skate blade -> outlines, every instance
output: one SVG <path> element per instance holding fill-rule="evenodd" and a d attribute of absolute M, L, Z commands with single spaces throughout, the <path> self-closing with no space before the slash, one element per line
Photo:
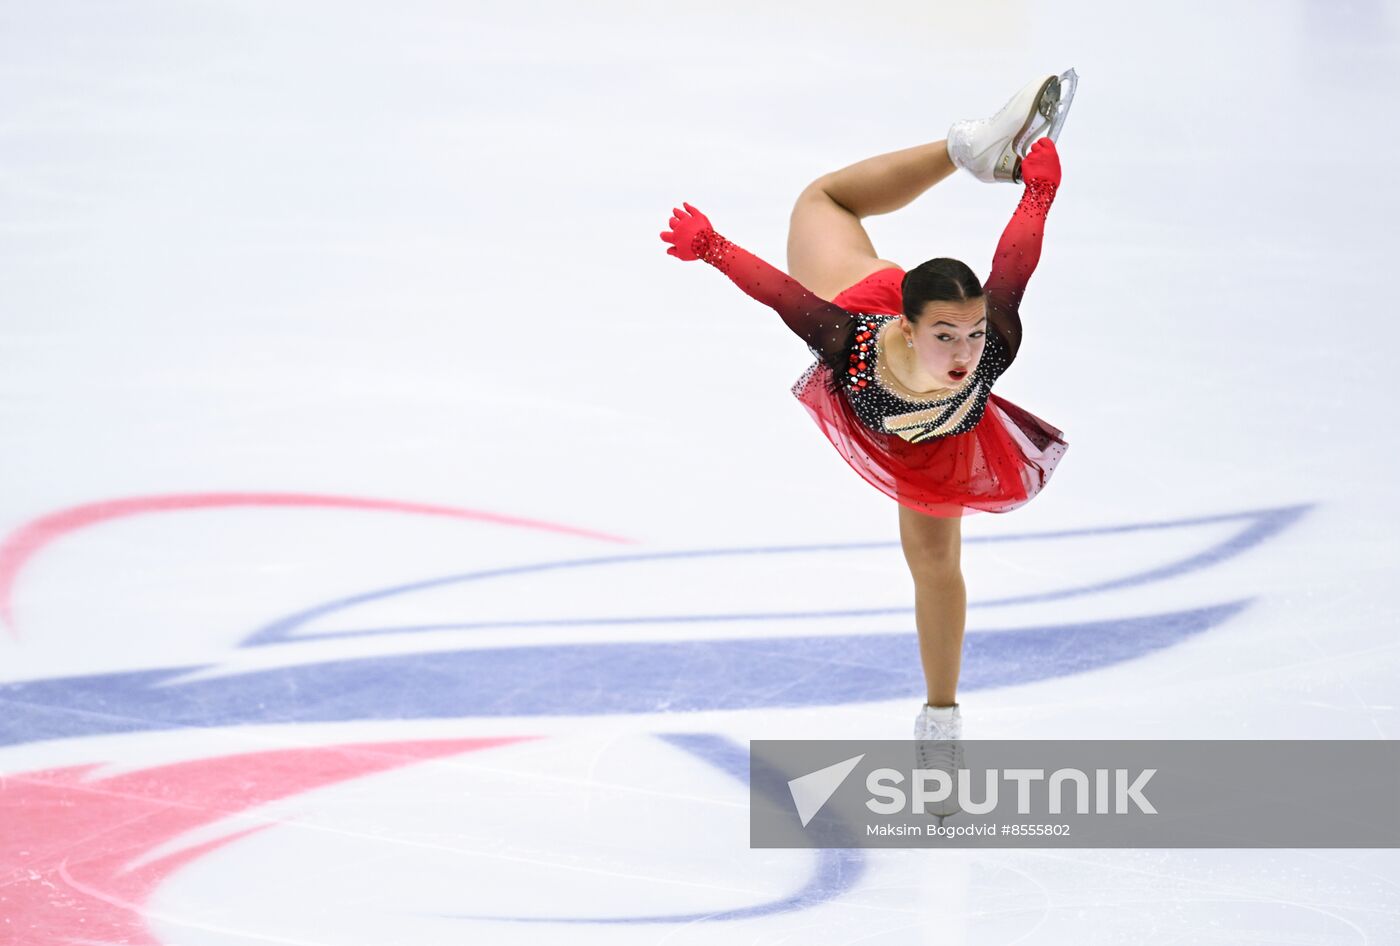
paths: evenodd
<path fill-rule="evenodd" d="M 1077 73 L 1072 68 L 1059 77 L 1057 91 L 1053 105 L 1046 115 L 1049 121 L 1049 126 L 1043 137 L 1049 137 L 1053 141 L 1058 142 L 1058 137 L 1065 123 L 1076 91 L 1078 78 Z"/>
<path fill-rule="evenodd" d="M 935 820 L 937 824 L 941 827 L 945 824 L 947 819 L 952 818 L 962 813 L 962 809 L 959 809 L 943 814 L 931 812 L 927 812 L 927 816 Z"/>
<path fill-rule="evenodd" d="M 1078 74 L 1072 69 L 1046 82 L 1038 98 L 1035 112 L 1006 151 L 1016 154 L 1014 162 L 1006 160 L 1006 153 L 997 167 L 998 177 L 1006 164 L 1011 175 L 1010 180 L 1020 184 L 1022 160 L 1036 140 L 1047 137 L 1056 142 L 1065 122 L 1077 88 Z"/>

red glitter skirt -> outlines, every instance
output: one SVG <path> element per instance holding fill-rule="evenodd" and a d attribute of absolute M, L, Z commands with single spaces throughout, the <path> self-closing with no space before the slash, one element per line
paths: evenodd
<path fill-rule="evenodd" d="M 982 419 L 971 431 L 915 444 L 894 434 L 873 431 L 859 420 L 843 392 L 836 388 L 830 367 L 818 360 L 791 388 L 795 395 L 848 464 L 868 482 L 906 507 L 937 517 L 958 517 L 978 512 L 1004 513 L 1025 504 L 1045 486 L 1068 446 L 1060 430 L 1003 398 L 990 393 Z M 852 312 L 899 314 L 902 310 L 901 283 L 905 271 L 889 267 L 872 274 L 830 300 Z"/>

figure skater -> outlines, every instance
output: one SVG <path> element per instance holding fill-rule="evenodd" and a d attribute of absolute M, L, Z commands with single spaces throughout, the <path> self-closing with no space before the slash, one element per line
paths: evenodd
<path fill-rule="evenodd" d="M 897 501 L 902 548 L 915 585 L 916 623 L 927 694 L 915 723 L 915 740 L 961 740 L 963 726 L 956 696 L 966 619 L 966 589 L 960 565 L 961 517 L 969 512 L 1007 512 L 1039 494 L 1067 447 L 1060 430 L 989 391 L 1018 354 L 1022 335 L 1018 304 L 1041 253 L 1043 224 L 1062 178 L 1055 140 L 1063 124 L 1078 79 L 1072 69 L 1061 76 L 1044 75 L 1027 84 L 992 119 L 954 122 L 946 139 L 870 158 L 818 178 L 799 195 L 789 223 L 788 276 L 716 233 L 706 216 L 686 202 L 660 236 L 680 260 L 701 259 L 721 270 L 749 295 L 773 308 L 818 358 L 791 389 L 849 465 L 867 481 Z M 907 272 L 878 256 L 860 220 L 905 206 L 959 167 L 986 182 L 1024 182 L 1024 192 L 996 248 L 986 286 L 959 260 L 935 257 Z"/>

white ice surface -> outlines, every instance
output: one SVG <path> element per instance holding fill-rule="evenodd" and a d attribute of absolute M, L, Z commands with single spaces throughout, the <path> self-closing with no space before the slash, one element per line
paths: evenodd
<path fill-rule="evenodd" d="M 981 738 L 1400 738 L 1400 631 L 1394 301 L 1399 10 L 1384 2 L 1179 4 L 648 3 L 87 3 L 59 0 L 0 9 L 0 531 L 105 498 L 191 493 L 309 493 L 455 506 L 626 537 L 630 544 L 489 523 L 340 510 L 235 507 L 121 518 L 62 536 L 27 561 L 9 589 L 14 624 L 0 636 L 0 682 L 183 666 L 193 681 L 356 656 L 529 646 L 912 631 L 912 589 L 899 552 L 894 506 L 847 469 L 787 391 L 809 355 L 776 318 L 707 266 L 670 259 L 657 235 L 682 199 L 700 207 L 728 237 L 781 267 L 792 200 L 817 175 L 874 154 L 941 138 L 952 120 L 990 114 L 1033 73 L 1077 68 L 1080 90 L 1059 143 L 1065 175 L 1024 308 L 1025 346 L 997 392 L 1065 429 L 1071 447 L 1048 489 L 1022 511 L 966 519 L 969 633 L 1169 612 L 1249 599 L 1242 613 L 1165 651 L 1085 672 L 965 694 L 969 736 Z M 157 941 L 182 944 L 593 943 L 1400 943 L 1400 854 L 1394 851 L 868 851 L 861 881 L 839 896 L 759 918 L 666 924 L 522 924 L 469 917 L 690 914 L 791 896 L 811 867 L 806 854 L 748 849 L 744 785 L 655 737 L 685 731 L 753 738 L 904 738 L 920 698 L 574 716 L 566 686 L 549 714 L 283 724 L 211 719 L 212 729 L 41 738 L 0 749 L 0 772 L 100 762 L 112 773 L 224 753 L 349 742 L 524 734 L 546 739 L 394 770 L 276 802 L 173 841 L 171 850 L 250 826 L 272 824 L 175 872 L 142 907 Z M 1019 190 L 956 175 L 904 210 L 866 221 L 880 255 L 906 264 L 951 255 L 985 271 Z M 1228 525 L 1052 541 L 1000 539 L 1305 505 L 1305 516 L 1239 555 L 1162 580 L 1037 604 L 994 603 L 1163 566 L 1230 536 Z M 854 546 L 832 555 L 650 559 L 620 570 L 545 572 L 382 599 L 310 618 L 276 647 L 239 647 L 255 629 L 321 603 L 446 575 L 599 556 L 827 544 Z M 883 613 L 798 620 L 773 615 L 846 609 Z M 355 637 L 340 631 L 408 625 L 419 631 Z"/>

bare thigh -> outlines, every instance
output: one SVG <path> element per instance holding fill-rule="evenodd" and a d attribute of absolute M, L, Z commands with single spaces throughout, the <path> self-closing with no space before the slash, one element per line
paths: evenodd
<path fill-rule="evenodd" d="M 823 188 L 823 178 L 818 178 L 799 195 L 791 215 L 788 238 L 788 272 L 796 280 L 820 297 L 828 300 L 876 271 L 899 266 L 893 262 L 879 258 L 868 234 L 857 216 L 830 197 Z"/>
<path fill-rule="evenodd" d="M 924 514 L 901 504 L 898 506 L 901 544 L 912 575 L 916 581 L 925 573 L 960 570 L 961 530 L 961 517 L 937 517 Z"/>

